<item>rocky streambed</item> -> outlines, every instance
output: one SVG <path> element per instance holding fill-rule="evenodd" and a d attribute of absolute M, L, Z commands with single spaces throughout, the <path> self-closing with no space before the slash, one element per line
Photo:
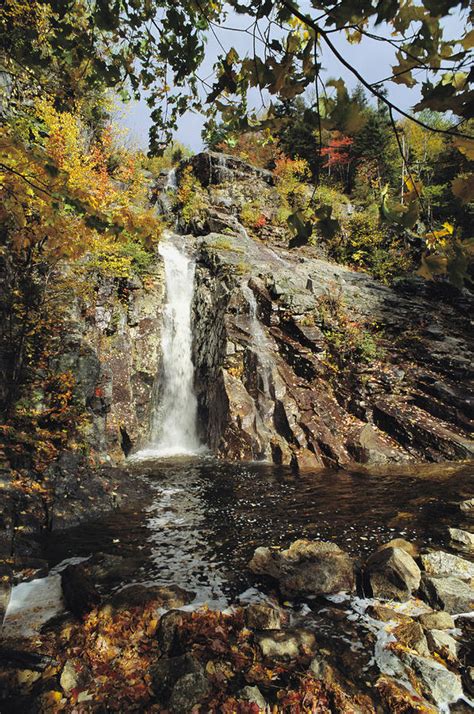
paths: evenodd
<path fill-rule="evenodd" d="M 110 515 L 53 536 L 41 545 L 52 569 L 48 578 L 23 584 L 30 605 L 40 606 L 40 584 L 50 583 L 54 617 L 25 633 L 15 627 L 15 606 L 7 618 L 0 654 L 2 662 L 1 712 L 98 711 L 245 712 L 469 712 L 473 698 L 472 617 L 474 594 L 472 468 L 450 465 L 389 473 L 323 471 L 296 475 L 289 469 L 261 464 L 230 464 L 203 459 L 136 465 L 136 477 L 147 479 L 153 494 Z M 26 611 L 18 607 L 16 625 L 26 623 Z M 18 605 L 18 588 L 11 601 Z"/>

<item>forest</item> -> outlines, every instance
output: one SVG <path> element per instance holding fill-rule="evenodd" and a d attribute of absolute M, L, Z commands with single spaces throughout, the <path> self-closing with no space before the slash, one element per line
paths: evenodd
<path fill-rule="evenodd" d="M 453 712 L 469 711 L 474 701 L 472 614 L 474 603 L 472 355 L 474 156 L 472 8 L 466 0 L 175 0 L 4 0 L 0 8 L 0 454 L 0 622 L 5 622 L 0 648 L 0 710 L 7 712 L 289 712 Z M 150 136 L 129 139 L 129 107 L 144 117 Z"/>

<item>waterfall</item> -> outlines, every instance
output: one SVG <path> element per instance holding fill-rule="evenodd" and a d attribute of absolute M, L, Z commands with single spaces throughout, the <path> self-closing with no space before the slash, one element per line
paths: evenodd
<path fill-rule="evenodd" d="M 162 365 L 158 388 L 155 392 L 151 427 L 150 442 L 146 449 L 134 455 L 133 459 L 166 457 L 174 455 L 195 453 L 201 449 L 197 433 L 197 401 L 194 391 L 194 368 L 192 360 L 192 333 L 191 318 L 195 265 L 194 260 L 170 240 L 163 240 L 159 245 L 159 252 L 164 262 L 166 289 L 166 302 L 163 315 L 163 324 L 161 341 Z"/>

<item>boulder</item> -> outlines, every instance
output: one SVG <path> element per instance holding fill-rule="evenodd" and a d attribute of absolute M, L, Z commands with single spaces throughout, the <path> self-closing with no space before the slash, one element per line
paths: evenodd
<path fill-rule="evenodd" d="M 474 608 L 474 589 L 464 581 L 454 577 L 440 578 L 424 575 L 421 582 L 420 592 L 423 598 L 433 607 L 446 610 L 452 614 L 457 614 L 469 612 Z"/>
<path fill-rule="evenodd" d="M 245 610 L 245 623 L 248 628 L 258 630 L 277 630 L 281 629 L 281 619 L 279 610 L 274 607 L 261 603 L 248 605 Z"/>
<path fill-rule="evenodd" d="M 415 681 L 410 677 L 413 684 L 421 693 L 438 706 L 456 702 L 459 698 L 463 696 L 463 691 L 460 677 L 433 659 L 420 656 L 411 652 L 402 652 L 401 657 L 404 664 L 408 668 L 415 677 Z"/>
<path fill-rule="evenodd" d="M 428 645 L 431 652 L 437 654 L 446 660 L 451 661 L 457 660 L 458 650 L 459 646 L 456 640 L 449 634 L 442 630 L 433 629 L 428 631 L 427 638 Z"/>
<path fill-rule="evenodd" d="M 257 548 L 249 566 L 254 573 L 271 576 L 278 581 L 282 593 L 289 596 L 331 594 L 343 591 L 353 591 L 355 586 L 354 563 L 351 557 L 335 544 L 320 541 L 298 540 L 291 544 L 287 550 L 272 549 L 263 547 Z"/>
<path fill-rule="evenodd" d="M 474 563 L 455 555 L 442 551 L 435 551 L 421 555 L 421 561 L 423 570 L 431 576 L 444 577 L 454 577 L 467 580 L 474 577 Z"/>
<path fill-rule="evenodd" d="M 297 658 L 301 653 L 301 649 L 306 652 L 314 651 L 316 643 L 315 637 L 313 633 L 307 630 L 294 628 L 290 630 L 269 632 L 255 636 L 264 657 L 271 659 L 280 659 L 285 660 Z"/>
<path fill-rule="evenodd" d="M 422 714 L 438 714 L 439 710 L 431 705 L 425 699 L 421 702 L 419 696 L 410 691 L 399 682 L 384 674 L 377 681 L 375 686 L 380 696 L 382 701 L 387 706 L 383 711 L 394 712 L 406 712 L 412 714 L 424 712 Z"/>
<path fill-rule="evenodd" d="M 417 590 L 420 584 L 421 572 L 413 558 L 406 551 L 396 547 L 389 547 L 378 551 L 370 557 L 365 566 L 365 582 L 368 589 L 376 598 L 406 600 Z"/>
<path fill-rule="evenodd" d="M 461 544 L 466 547 L 470 550 L 474 550 L 474 534 L 464 530 L 456 528 L 449 528 L 449 533 L 450 539 L 453 544 Z"/>
<path fill-rule="evenodd" d="M 180 654 L 179 632 L 185 620 L 189 618 L 189 613 L 183 612 L 179 610 L 170 610 L 161 617 L 159 623 L 157 633 L 157 639 L 161 655 L 167 655 Z"/>
<path fill-rule="evenodd" d="M 393 634 L 400 643 L 406 647 L 417 652 L 423 656 L 429 657 L 430 653 L 426 636 L 421 625 L 414 621 L 405 623 L 401 623 L 394 629 Z"/>
<path fill-rule="evenodd" d="M 449 630 L 455 628 L 455 623 L 453 618 L 448 612 L 442 611 L 435 611 L 433 612 L 420 614 L 417 619 L 424 628 L 429 630 L 433 629 L 440 630 Z"/>

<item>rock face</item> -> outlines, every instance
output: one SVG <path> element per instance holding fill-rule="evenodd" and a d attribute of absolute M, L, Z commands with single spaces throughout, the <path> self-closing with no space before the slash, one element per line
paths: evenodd
<path fill-rule="evenodd" d="M 283 594 L 290 596 L 299 595 L 315 595 L 336 593 L 342 591 L 352 591 L 355 585 L 354 566 L 353 560 L 335 544 L 318 541 L 297 540 L 286 550 L 281 551 L 263 547 L 257 548 L 249 566 L 254 573 L 268 575 L 276 579 Z"/>
<path fill-rule="evenodd" d="M 444 286 L 445 299 L 440 302 L 432 285 L 412 278 L 389 288 L 364 274 L 321 260 L 321 248 L 308 246 L 290 251 L 284 229 L 274 223 L 279 201 L 269 175 L 239 160 L 210 153 L 197 155 L 190 161 L 207 191 L 211 219 L 198 241 L 194 316 L 196 384 L 203 438 L 217 455 L 230 459 L 264 459 L 304 469 L 358 463 L 378 464 L 465 459 L 473 456 L 474 449 L 468 433 L 472 407 L 465 385 L 472 374 L 467 322 L 468 298 Z M 328 311 L 334 310 L 345 324 L 377 324 L 379 353 L 368 360 L 356 359 L 342 365 L 328 329 Z M 251 236 L 240 222 L 244 206 L 259 199 L 267 226 Z"/>
<path fill-rule="evenodd" d="M 404 550 L 400 548 L 388 547 L 378 551 L 369 558 L 365 568 L 365 579 L 368 590 L 377 598 L 387 599 L 406 600 L 417 590 L 420 584 L 421 572 L 413 558 Z"/>
<path fill-rule="evenodd" d="M 147 438 L 153 391 L 159 368 L 164 280 L 161 260 L 158 255 L 153 272 L 145 285 L 137 278 L 119 286 L 112 280 L 102 279 L 93 307 L 77 304 L 72 312 L 69 332 L 65 337 L 65 353 L 61 358 L 60 370 L 70 370 L 76 377 L 76 398 L 85 408 L 91 419 L 89 431 L 85 438 L 94 453 L 100 458 L 107 456 L 116 462 L 122 461 L 132 448 Z"/>

